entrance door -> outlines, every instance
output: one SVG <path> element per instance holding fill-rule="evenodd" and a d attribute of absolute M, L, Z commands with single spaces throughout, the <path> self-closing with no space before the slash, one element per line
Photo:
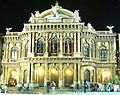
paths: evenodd
<path fill-rule="evenodd" d="M 64 83 L 66 87 L 69 87 L 72 83 L 73 85 L 73 69 L 70 67 L 68 67 L 64 69 Z"/>
<path fill-rule="evenodd" d="M 8 86 L 15 86 L 17 83 L 18 78 L 18 74 L 16 70 L 11 70 L 9 73 Z"/>
<path fill-rule="evenodd" d="M 27 83 L 27 70 L 24 70 L 23 81 L 23 83 Z"/>
<path fill-rule="evenodd" d="M 84 80 L 87 80 L 85 81 L 90 82 L 90 72 L 87 68 L 84 73 Z"/>
<path fill-rule="evenodd" d="M 58 86 L 59 74 L 59 72 L 57 68 L 56 67 L 52 67 L 51 66 L 50 71 L 51 83 L 53 80 L 56 84 L 56 86 Z"/>
<path fill-rule="evenodd" d="M 44 69 L 41 65 L 39 68 L 38 66 L 37 73 L 37 80 L 39 81 L 37 81 L 40 87 L 41 85 L 43 88 L 44 84 L 44 74 L 45 76 L 44 71 Z"/>

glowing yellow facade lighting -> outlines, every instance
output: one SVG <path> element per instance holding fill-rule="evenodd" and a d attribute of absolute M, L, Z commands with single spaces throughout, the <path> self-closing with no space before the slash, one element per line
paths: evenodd
<path fill-rule="evenodd" d="M 18 78 L 18 73 L 16 71 L 12 71 L 11 73 L 13 78 L 16 79 Z"/>
<path fill-rule="evenodd" d="M 54 68 L 53 67 L 51 71 L 53 75 L 54 74 L 56 73 L 56 69 Z"/>
<path fill-rule="evenodd" d="M 71 76 L 72 74 L 72 73 L 71 69 L 67 68 L 65 72 L 67 76 L 68 75 Z"/>
<path fill-rule="evenodd" d="M 44 73 L 44 69 L 40 67 L 39 67 L 37 71 L 39 72 L 37 73 Z"/>
<path fill-rule="evenodd" d="M 70 69 L 67 69 L 66 72 L 66 74 L 70 74 L 71 73 Z"/>
<path fill-rule="evenodd" d="M 103 71 L 105 72 L 102 73 L 104 77 L 109 77 L 110 76 L 110 72 Z"/>

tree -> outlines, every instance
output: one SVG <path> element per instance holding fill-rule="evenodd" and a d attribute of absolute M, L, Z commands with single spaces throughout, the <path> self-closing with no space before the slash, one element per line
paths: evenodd
<path fill-rule="evenodd" d="M 113 84 L 119 85 L 120 84 L 120 80 L 119 80 L 118 76 L 115 76 L 113 79 Z"/>

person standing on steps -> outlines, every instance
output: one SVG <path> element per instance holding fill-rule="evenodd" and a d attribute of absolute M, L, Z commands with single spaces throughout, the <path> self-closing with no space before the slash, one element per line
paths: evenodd
<path fill-rule="evenodd" d="M 52 81 L 51 85 L 52 89 L 52 93 L 55 93 L 55 89 L 56 85 L 54 81 Z"/>
<path fill-rule="evenodd" d="M 84 81 L 84 85 L 83 83 L 84 87 L 84 93 L 86 93 L 88 88 L 88 85 L 85 79 Z"/>
<path fill-rule="evenodd" d="M 49 94 L 50 90 L 50 81 L 48 81 L 46 87 L 47 85 L 47 91 Z"/>

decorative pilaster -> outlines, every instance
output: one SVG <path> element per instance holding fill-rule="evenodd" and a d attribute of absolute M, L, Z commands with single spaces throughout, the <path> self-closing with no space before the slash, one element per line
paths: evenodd
<path fill-rule="evenodd" d="M 7 74 L 8 70 L 6 66 L 5 69 L 5 81 L 4 81 L 6 85 L 8 83 L 7 78 L 8 72 Z"/>
<path fill-rule="evenodd" d="M 21 68 L 19 67 L 18 69 L 19 75 L 17 83 L 18 85 L 21 81 Z"/>
<path fill-rule="evenodd" d="M 32 54 L 34 57 L 34 45 L 35 47 L 34 43 L 35 35 L 36 34 L 32 33 Z"/>
<path fill-rule="evenodd" d="M 62 71 L 63 73 L 62 68 L 62 63 L 60 63 L 60 67 L 59 80 L 59 84 L 60 86 L 63 85 L 62 74 L 63 76 Z"/>
<path fill-rule="evenodd" d="M 92 44 L 90 39 L 89 43 L 90 47 L 89 49 L 89 53 L 90 61 L 92 59 L 91 52 L 91 44 Z"/>
<path fill-rule="evenodd" d="M 63 56 L 62 43 L 63 43 L 62 40 L 63 42 L 62 37 L 62 33 L 60 33 L 60 48 L 58 56 L 61 57 Z"/>
<path fill-rule="evenodd" d="M 46 33 L 46 41 L 45 39 L 46 43 L 45 41 L 46 46 L 45 44 L 45 50 L 44 57 L 48 57 L 48 33 Z"/>
<path fill-rule="evenodd" d="M 76 55 L 76 33 L 74 33 L 74 58 Z"/>
<path fill-rule="evenodd" d="M 74 63 L 74 84 L 75 86 L 77 81 L 77 77 L 76 74 L 77 76 L 76 71 L 76 63 Z"/>
<path fill-rule="evenodd" d="M 34 65 L 35 64 L 31 63 L 31 83 L 34 83 Z"/>
<path fill-rule="evenodd" d="M 5 55 L 6 59 L 5 57 L 6 61 L 8 57 L 8 50 L 9 52 L 8 44 L 10 43 L 6 43 L 6 52 L 5 50 L 6 56 Z"/>
<path fill-rule="evenodd" d="M 45 88 L 48 78 L 48 65 L 49 64 L 45 63 L 45 73 L 44 82 L 44 86 Z"/>
<path fill-rule="evenodd" d="M 27 77 L 27 83 L 30 83 L 30 63 L 26 63 L 28 64 L 27 69 L 27 74 L 28 72 Z"/>
<path fill-rule="evenodd" d="M 94 82 L 98 82 L 98 71 L 96 66 L 95 71 L 94 75 L 95 74 L 94 78 L 95 78 Z"/>
<path fill-rule="evenodd" d="M 3 72 L 1 76 L 1 82 L 4 83 L 5 79 L 5 67 L 3 67 Z"/>
<path fill-rule="evenodd" d="M 80 63 L 78 63 L 78 83 L 80 86 L 80 80 L 81 82 L 80 77 Z"/>
<path fill-rule="evenodd" d="M 77 46 L 78 50 L 78 56 L 80 56 L 80 33 L 78 33 L 78 48 Z"/>
<path fill-rule="evenodd" d="M 28 38 L 29 36 L 28 48 L 28 57 L 31 57 L 31 33 L 27 34 L 29 35 Z"/>

